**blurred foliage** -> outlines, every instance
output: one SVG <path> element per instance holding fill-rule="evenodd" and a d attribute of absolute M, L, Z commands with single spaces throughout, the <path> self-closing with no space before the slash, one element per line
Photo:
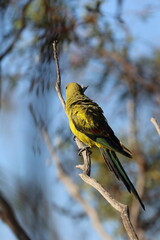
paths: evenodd
<path fill-rule="evenodd" d="M 110 20 L 109 9 L 106 9 L 107 1 L 89 0 L 83 4 L 78 1 L 50 0 L 41 0 L 27 1 L 12 0 L 10 1 L 0 1 L 1 24 L 5 27 L 0 30 L 2 34 L 0 40 L 1 47 L 0 54 L 1 66 L 3 66 L 1 77 L 1 85 L 0 89 L 1 93 L 2 108 L 6 106 L 8 99 L 7 91 L 12 92 L 23 81 L 29 83 L 26 88 L 26 92 L 30 94 L 34 94 L 40 97 L 45 95 L 50 96 L 54 84 L 56 80 L 52 45 L 53 40 L 57 39 L 59 42 L 59 49 L 61 70 L 63 78 L 69 74 L 71 80 L 76 77 L 75 81 L 81 81 L 81 79 L 86 79 L 86 84 L 93 86 L 96 92 L 101 92 L 104 96 L 104 107 L 108 108 L 105 103 L 110 98 L 104 93 L 104 89 L 112 85 L 112 89 L 113 95 L 117 97 L 116 106 L 114 110 L 114 118 L 120 121 L 117 112 L 121 111 L 121 116 L 125 118 L 124 124 L 121 120 L 120 127 L 122 131 L 127 127 L 123 125 L 128 124 L 130 131 L 129 142 L 133 151 L 135 163 L 127 160 L 123 163 L 131 179 L 143 177 L 144 183 L 142 194 L 146 207 L 152 214 L 139 212 L 137 217 L 138 221 L 137 230 L 142 230 L 144 239 L 148 239 L 152 232 L 160 233 L 160 227 L 158 215 L 160 208 L 159 201 L 155 205 L 155 201 L 160 193 L 160 171 L 159 163 L 160 157 L 158 136 L 154 128 L 150 129 L 145 124 L 143 111 L 150 117 L 153 115 L 159 119 L 159 114 L 160 100 L 159 96 L 160 90 L 160 49 L 151 49 L 152 54 L 141 56 L 133 57 L 132 52 L 135 40 L 130 30 L 121 15 L 122 8 L 124 1 L 116 1 L 118 10 L 112 20 L 116 26 L 116 29 Z M 121 183 L 118 183 L 112 173 L 109 172 L 97 150 L 93 150 L 92 159 L 100 162 L 93 161 L 95 172 L 92 174 L 120 201 L 133 206 L 133 199 L 123 187 Z M 72 158 L 67 157 L 68 151 L 73 143 L 71 141 L 71 135 L 60 127 L 64 124 L 60 119 L 56 133 L 53 137 L 63 163 L 68 173 L 72 172 L 72 176 L 79 185 L 80 183 L 73 174 L 76 155 L 73 154 Z M 104 221 L 116 219 L 115 211 L 91 188 L 83 184 L 82 189 L 88 193 L 101 217 Z M 24 188 L 28 196 L 33 195 L 33 202 L 27 203 L 33 215 L 33 223 L 37 217 L 41 222 L 41 208 L 36 202 L 37 197 L 43 200 L 46 206 L 45 192 L 34 192 L 38 187 L 34 185 L 32 189 L 24 184 L 18 189 Z M 37 112 L 47 125 L 56 120 L 57 113 L 51 121 L 47 119 L 47 107 L 49 108 L 51 99 L 49 99 L 47 104 L 43 108 L 40 102 Z M 140 17 L 144 19 L 151 17 L 149 9 L 146 7 Z M 26 204 L 27 199 L 20 195 L 18 200 L 23 204 Z M 128 141 L 122 134 L 121 138 L 127 143 Z M 95 65 L 97 69 L 97 72 L 93 70 Z M 44 224 L 43 218 L 40 226 Z M 73 160 L 70 164 L 66 162 Z M 25 217 L 30 219 L 30 215 Z"/>

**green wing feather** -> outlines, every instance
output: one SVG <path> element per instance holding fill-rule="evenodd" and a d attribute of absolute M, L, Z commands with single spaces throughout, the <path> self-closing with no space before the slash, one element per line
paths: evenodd
<path fill-rule="evenodd" d="M 115 135 L 113 131 L 108 124 L 107 121 L 104 116 L 103 113 L 102 109 L 95 103 L 86 97 L 85 98 L 85 99 L 76 102 L 72 104 L 72 111 L 71 118 L 77 130 L 81 132 L 90 138 L 94 141 L 101 144 L 107 148 L 111 150 L 116 151 L 126 156 L 131 158 L 131 152 L 121 144 L 119 140 Z"/>

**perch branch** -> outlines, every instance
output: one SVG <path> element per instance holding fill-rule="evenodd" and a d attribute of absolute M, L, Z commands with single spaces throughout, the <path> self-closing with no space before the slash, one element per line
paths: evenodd
<path fill-rule="evenodd" d="M 98 191 L 111 205 L 113 207 L 119 212 L 120 212 L 123 224 L 128 235 L 130 240 L 138 240 L 138 237 L 131 223 L 129 215 L 129 210 L 127 205 L 122 204 L 116 200 L 94 179 L 88 176 L 86 172 L 86 169 L 90 169 L 90 164 L 90 160 L 86 159 L 86 155 L 87 156 L 90 158 L 89 154 L 85 151 L 83 151 L 82 154 L 84 161 L 84 165 L 77 166 L 77 168 L 80 168 L 84 172 L 80 174 L 79 175 L 83 181 L 90 185 Z M 64 108 L 65 105 L 65 102 L 62 96 L 61 91 L 61 82 L 59 66 L 58 62 L 57 51 L 57 43 L 56 40 L 53 44 L 54 57 L 56 62 L 57 73 L 57 77 L 56 90 L 59 98 Z M 75 138 L 78 148 L 81 148 L 82 144 L 77 138 Z M 88 166 L 85 165 L 89 164 Z"/>
<path fill-rule="evenodd" d="M 109 202 L 111 206 L 119 212 L 120 212 L 123 224 L 127 233 L 129 237 L 129 239 L 134 240 L 138 240 L 138 237 L 131 223 L 129 215 L 129 211 L 128 206 L 121 203 L 116 200 L 111 196 L 109 192 L 108 192 L 94 179 L 83 173 L 81 174 L 79 174 L 79 175 L 83 181 L 90 185 L 94 188 Z"/>
<path fill-rule="evenodd" d="M 159 136 L 160 136 L 160 127 L 157 122 L 155 118 L 151 118 L 150 120 L 153 124 L 154 125 Z"/>
<path fill-rule="evenodd" d="M 19 240 L 31 240 L 28 236 L 27 234 L 19 223 L 13 211 L 11 206 L 10 205 L 2 195 L 0 192 L 0 217 L 12 230 Z"/>

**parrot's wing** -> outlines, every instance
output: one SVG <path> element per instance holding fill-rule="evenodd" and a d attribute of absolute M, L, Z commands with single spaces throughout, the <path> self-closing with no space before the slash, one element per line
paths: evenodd
<path fill-rule="evenodd" d="M 90 138 L 94 141 L 111 150 L 119 152 L 124 155 L 131 158 L 131 154 L 129 150 L 123 146 L 115 135 L 113 131 L 108 124 L 107 121 L 104 116 L 103 113 L 102 109 L 95 103 L 90 101 L 86 101 L 84 102 L 78 103 L 73 106 L 72 107 L 72 111 L 71 118 L 74 125 L 76 129 L 84 134 Z"/>

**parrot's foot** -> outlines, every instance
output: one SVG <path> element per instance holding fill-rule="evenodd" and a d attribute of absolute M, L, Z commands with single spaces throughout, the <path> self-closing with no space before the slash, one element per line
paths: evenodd
<path fill-rule="evenodd" d="M 74 134 L 73 139 L 75 142 L 76 137 Z"/>
<path fill-rule="evenodd" d="M 83 151 L 87 151 L 89 155 L 93 152 L 91 151 L 89 146 L 85 146 L 85 147 L 79 149 L 78 154 L 80 156 L 81 156 Z"/>

